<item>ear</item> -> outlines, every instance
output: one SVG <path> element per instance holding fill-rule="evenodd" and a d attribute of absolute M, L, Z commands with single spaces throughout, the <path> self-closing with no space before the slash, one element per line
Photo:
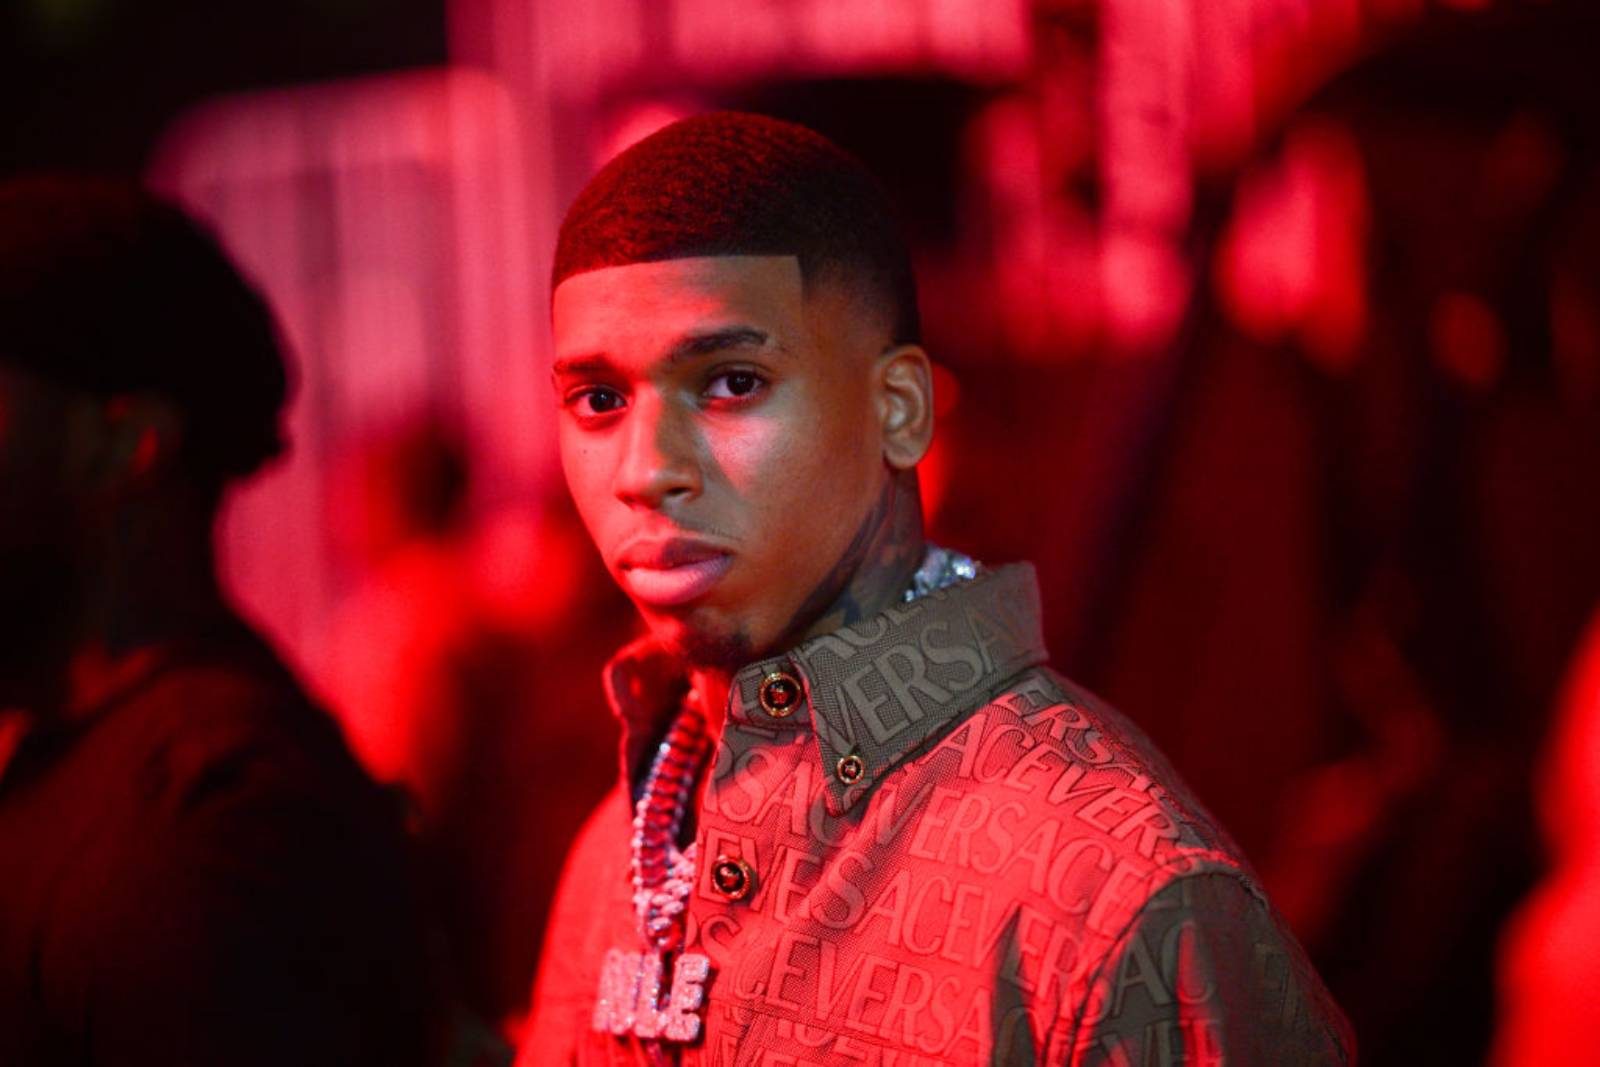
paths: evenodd
<path fill-rule="evenodd" d="M 878 357 L 876 367 L 877 406 L 885 461 L 895 470 L 913 469 L 926 453 L 931 443 L 934 426 L 934 405 L 931 361 L 925 350 L 914 344 L 893 346 Z"/>
<path fill-rule="evenodd" d="M 181 420 L 171 400 L 152 394 L 130 394 L 104 399 L 87 400 L 73 421 L 72 456 L 75 477 L 86 490 L 97 495 L 119 496 L 152 482 L 173 465 L 181 440 Z"/>

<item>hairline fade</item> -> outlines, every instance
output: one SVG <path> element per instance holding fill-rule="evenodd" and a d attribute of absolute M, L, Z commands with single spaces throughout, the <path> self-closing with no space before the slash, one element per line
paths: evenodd
<path fill-rule="evenodd" d="M 921 329 L 910 255 L 886 193 L 862 163 L 816 132 L 797 124 L 750 113 L 714 112 L 680 120 L 639 141 L 607 163 L 581 191 L 563 219 L 552 272 L 552 291 L 569 276 L 602 268 L 693 257 L 793 255 L 797 258 L 804 287 L 837 281 L 886 313 L 892 343 L 920 343 Z"/>

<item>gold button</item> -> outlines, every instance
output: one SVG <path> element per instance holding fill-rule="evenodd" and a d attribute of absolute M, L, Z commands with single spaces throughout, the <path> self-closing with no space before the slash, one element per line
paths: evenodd
<path fill-rule="evenodd" d="M 768 715 L 777 718 L 785 718 L 792 714 L 801 702 L 802 690 L 800 684 L 792 675 L 779 671 L 774 671 L 763 679 L 758 694 L 761 705 Z"/>
<path fill-rule="evenodd" d="M 865 772 L 865 764 L 859 755 L 852 753 L 841 758 L 836 765 L 836 775 L 840 781 L 848 785 L 858 782 L 863 776 Z"/>
<path fill-rule="evenodd" d="M 754 884 L 754 871 L 741 859 L 720 854 L 711 870 L 711 879 L 714 888 L 727 899 L 731 901 L 739 901 L 748 896 Z"/>

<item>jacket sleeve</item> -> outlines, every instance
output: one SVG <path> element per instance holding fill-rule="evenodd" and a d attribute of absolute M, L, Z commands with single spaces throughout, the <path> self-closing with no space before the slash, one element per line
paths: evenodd
<path fill-rule="evenodd" d="M 1265 900 L 1240 872 L 1209 872 L 1179 876 L 1153 895 L 1130 921 L 1102 961 L 1072 1030 L 1069 1063 L 1084 1065 L 1136 1063 L 1197 1063 L 1247 1067 L 1276 1067 L 1354 1063 L 1354 1043 L 1349 1027 L 1301 950 Z"/>

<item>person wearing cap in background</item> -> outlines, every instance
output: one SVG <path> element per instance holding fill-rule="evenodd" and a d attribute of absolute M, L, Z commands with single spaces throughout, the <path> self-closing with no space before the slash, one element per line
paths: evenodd
<path fill-rule="evenodd" d="M 211 530 L 222 492 L 277 455 L 288 381 L 272 313 L 208 234 L 174 207 L 124 183 L 48 176 L 0 184 L 0 772 L 0 1064 L 397 1066 L 430 1062 L 434 1031 L 426 956 L 395 806 L 358 770 L 336 729 L 274 655 L 229 609 L 215 578 Z"/>
<path fill-rule="evenodd" d="M 884 196 L 862 165 L 811 130 L 759 116 L 722 113 L 681 120 L 633 146 L 604 167 L 570 207 L 556 245 L 552 315 L 561 454 L 569 489 L 606 566 L 634 602 L 650 631 L 608 667 L 605 688 L 624 729 L 623 777 L 572 847 L 552 917 L 520 1065 L 614 1063 L 1349 1063 L 1355 1054 L 1349 1029 L 1238 851 L 1134 725 L 1046 666 L 1032 566 L 989 567 L 925 541 L 916 470 L 933 434 L 929 355 L 922 349 L 911 266 Z M 1018 418 L 1049 417 L 1048 403 L 1018 396 Z"/>

